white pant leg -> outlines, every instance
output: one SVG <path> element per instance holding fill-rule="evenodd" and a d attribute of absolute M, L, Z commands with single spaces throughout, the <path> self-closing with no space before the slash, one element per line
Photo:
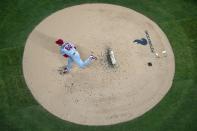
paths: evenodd
<path fill-rule="evenodd" d="M 70 57 L 68 57 L 67 64 L 67 66 L 66 66 L 68 70 L 69 71 L 70 71 L 72 67 L 73 59 Z"/>
<path fill-rule="evenodd" d="M 91 59 L 89 58 L 84 61 L 81 60 L 80 55 L 77 51 L 76 51 L 74 55 L 72 55 L 72 58 L 80 68 L 84 68 L 91 63 Z"/>

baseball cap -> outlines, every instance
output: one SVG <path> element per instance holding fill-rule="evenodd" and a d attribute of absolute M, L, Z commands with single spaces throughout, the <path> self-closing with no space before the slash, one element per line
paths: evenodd
<path fill-rule="evenodd" d="M 55 41 L 56 44 L 60 46 L 65 42 L 61 39 L 59 39 Z"/>

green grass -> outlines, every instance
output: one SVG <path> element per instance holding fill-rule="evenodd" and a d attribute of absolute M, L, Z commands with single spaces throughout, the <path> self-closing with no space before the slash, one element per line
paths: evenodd
<path fill-rule="evenodd" d="M 197 46 L 197 0 L 41 0 L 1 0 L 0 3 L 0 82 L 0 130 L 3 131 L 82 131 L 146 131 L 197 131 Z M 83 126 L 64 121 L 50 114 L 37 103 L 26 86 L 22 72 L 22 58 L 25 42 L 29 34 L 37 24 L 53 12 L 66 7 L 83 3 L 92 3 L 94 2 L 99 2 L 116 4 L 131 8 L 147 16 L 157 23 L 164 30 L 170 41 L 175 55 L 176 63 L 176 71 L 174 81 L 172 87 L 164 99 L 155 107 L 144 115 L 134 120 L 110 126 Z"/>

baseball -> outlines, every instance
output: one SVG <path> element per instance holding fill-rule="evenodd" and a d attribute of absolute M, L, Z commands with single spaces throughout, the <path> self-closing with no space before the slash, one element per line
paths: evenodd
<path fill-rule="evenodd" d="M 167 56 L 167 52 L 165 51 L 166 50 L 162 51 L 163 56 L 166 57 Z"/>
<path fill-rule="evenodd" d="M 154 54 L 158 57 L 159 57 L 159 54 L 157 53 Z"/>

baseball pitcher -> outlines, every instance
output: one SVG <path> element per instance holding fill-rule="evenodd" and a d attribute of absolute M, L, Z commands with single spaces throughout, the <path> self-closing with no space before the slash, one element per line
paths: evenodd
<path fill-rule="evenodd" d="M 69 58 L 67 60 L 67 66 L 64 68 L 63 73 L 64 74 L 70 72 L 70 71 L 72 67 L 72 63 L 75 62 L 80 68 L 84 68 L 88 65 L 92 63 L 93 61 L 97 59 L 95 56 L 91 55 L 84 61 L 80 58 L 80 55 L 76 49 L 76 48 L 73 43 L 68 42 L 64 42 L 62 39 L 58 39 L 55 43 L 60 46 L 60 54 L 64 56 L 65 58 Z"/>

